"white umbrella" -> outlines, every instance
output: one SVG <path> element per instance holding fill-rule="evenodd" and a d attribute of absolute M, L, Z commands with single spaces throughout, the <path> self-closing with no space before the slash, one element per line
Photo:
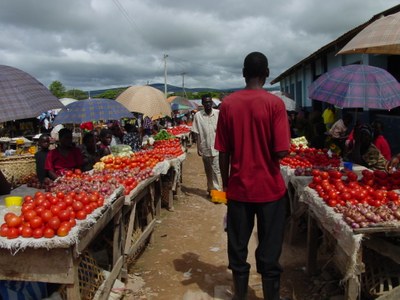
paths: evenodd
<path fill-rule="evenodd" d="M 296 102 L 292 99 L 291 99 L 287 93 L 280 91 L 272 91 L 271 93 L 280 98 L 284 103 L 287 111 L 296 111 Z"/>

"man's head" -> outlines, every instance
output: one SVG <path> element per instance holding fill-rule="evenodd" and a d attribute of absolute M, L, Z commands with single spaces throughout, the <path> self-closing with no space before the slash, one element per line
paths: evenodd
<path fill-rule="evenodd" d="M 265 80 L 269 75 L 268 61 L 267 57 L 263 54 L 259 52 L 253 52 L 249 54 L 245 58 L 244 62 L 243 71 L 243 75 L 246 79 L 255 78 L 260 78 Z"/>
<path fill-rule="evenodd" d="M 213 101 L 211 95 L 207 94 L 202 96 L 202 104 L 206 113 L 208 114 L 212 111 Z"/>
<path fill-rule="evenodd" d="M 59 132 L 59 141 L 60 145 L 64 148 L 69 148 L 73 147 L 73 137 L 72 132 L 70 129 L 66 128 L 62 128 Z"/>
<path fill-rule="evenodd" d="M 38 144 L 41 149 L 44 150 L 48 150 L 50 145 L 50 136 L 47 134 L 43 134 L 39 137 L 38 142 Z"/>

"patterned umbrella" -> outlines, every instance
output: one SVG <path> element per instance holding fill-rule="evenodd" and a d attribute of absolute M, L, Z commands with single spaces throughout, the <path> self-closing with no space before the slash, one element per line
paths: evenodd
<path fill-rule="evenodd" d="M 120 103 L 132 112 L 140 113 L 151 118 L 155 116 L 171 116 L 171 109 L 170 105 L 166 100 L 163 93 L 159 90 L 150 86 L 131 86 L 117 97 L 116 101 Z"/>
<path fill-rule="evenodd" d="M 0 111 L 0 122 L 36 117 L 42 113 L 52 109 L 65 107 L 43 84 L 27 73 L 19 69 L 4 65 L 0 65 L 0 103 L 2 108 Z"/>
<path fill-rule="evenodd" d="M 80 100 L 69 104 L 62 109 L 55 118 L 53 125 L 62 124 L 79 124 L 92 121 L 107 120 L 118 120 L 122 118 L 133 118 L 133 114 L 122 105 L 114 100 L 108 99 L 88 99 L 86 100 Z"/>
<path fill-rule="evenodd" d="M 383 69 L 367 65 L 348 65 L 335 68 L 322 75 L 309 86 L 308 90 L 309 94 L 309 98 L 333 104 L 339 107 L 354 108 L 391 109 L 400 106 L 400 84 L 390 73 Z"/>
<path fill-rule="evenodd" d="M 400 12 L 378 19 L 370 24 L 361 31 L 347 44 L 337 53 L 339 54 L 366 53 L 379 54 L 400 54 Z"/>

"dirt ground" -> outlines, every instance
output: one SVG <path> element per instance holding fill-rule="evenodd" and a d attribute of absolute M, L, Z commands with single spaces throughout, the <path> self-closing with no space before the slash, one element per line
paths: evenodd
<path fill-rule="evenodd" d="M 183 164 L 183 180 L 180 194 L 174 202 L 174 212 L 163 209 L 152 236 L 152 241 L 129 268 L 130 279 L 126 287 L 129 291 L 123 299 L 166 299 L 170 300 L 181 299 L 189 300 L 224 299 L 231 299 L 232 293 L 232 285 L 231 272 L 227 268 L 226 234 L 223 229 L 223 218 L 226 211 L 226 206 L 222 204 L 214 204 L 207 199 L 206 190 L 206 180 L 201 158 L 196 154 L 195 147 L 189 148 L 186 159 Z M 306 255 L 306 231 L 301 229 L 294 242 L 291 246 L 285 241 L 281 261 L 284 271 L 282 275 L 281 290 L 281 295 L 295 300 L 328 299 L 342 299 L 342 292 L 337 281 L 327 267 L 316 277 L 310 277 L 305 273 Z M 263 299 L 260 275 L 255 270 L 254 250 L 257 242 L 253 235 L 249 248 L 249 261 L 252 265 L 249 287 L 249 300 Z"/>

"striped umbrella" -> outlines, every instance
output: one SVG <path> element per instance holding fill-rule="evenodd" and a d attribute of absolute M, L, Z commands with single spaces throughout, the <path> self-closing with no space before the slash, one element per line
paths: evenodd
<path fill-rule="evenodd" d="M 69 104 L 64 107 L 58 114 L 55 118 L 53 125 L 62 124 L 79 124 L 92 121 L 106 120 L 118 120 L 122 118 L 132 118 L 133 114 L 122 105 L 114 100 L 108 99 L 87 99 L 85 100 L 80 100 Z"/>
<path fill-rule="evenodd" d="M 309 94 L 309 98 L 333 104 L 342 108 L 360 108 L 383 109 L 389 110 L 396 107 L 400 106 L 400 84 L 390 73 L 383 69 L 367 65 L 348 65 L 335 68 L 328 72 L 322 75 L 309 86 L 308 90 Z"/>
<path fill-rule="evenodd" d="M 0 111 L 0 122 L 36 117 L 49 110 L 65 107 L 42 83 L 41 83 L 29 74 L 19 69 L 4 65 L 0 65 L 0 104 L 2 108 Z"/>

